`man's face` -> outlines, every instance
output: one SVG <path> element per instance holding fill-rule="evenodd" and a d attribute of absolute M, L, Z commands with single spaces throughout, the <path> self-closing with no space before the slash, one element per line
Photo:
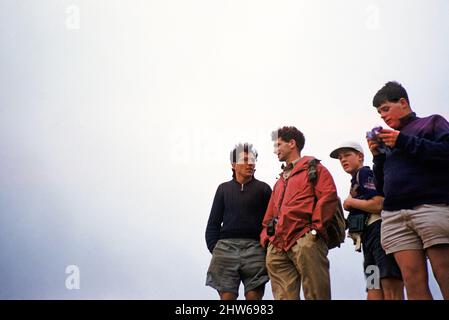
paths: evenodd
<path fill-rule="evenodd" d="M 363 162 L 363 157 L 362 153 L 354 151 L 355 150 L 349 149 L 344 149 L 338 153 L 338 158 L 344 171 L 352 175 L 356 173 L 358 169 L 362 166 Z"/>
<path fill-rule="evenodd" d="M 280 162 L 286 161 L 289 157 L 292 151 L 292 149 L 293 141 L 287 142 L 281 139 L 283 138 L 278 138 L 276 142 L 274 144 L 274 153 L 277 155 Z"/>
<path fill-rule="evenodd" d="M 400 119 L 405 116 L 410 112 L 407 101 L 403 97 L 397 102 L 388 102 L 390 101 L 385 102 L 377 108 L 377 110 L 381 117 L 387 125 L 393 129 L 399 129 L 401 124 Z"/>
<path fill-rule="evenodd" d="M 253 176 L 255 171 L 256 159 L 252 153 L 242 152 L 241 153 L 237 155 L 237 162 L 232 164 L 232 167 L 235 171 L 236 175 L 242 176 L 244 178 L 249 178 Z"/>

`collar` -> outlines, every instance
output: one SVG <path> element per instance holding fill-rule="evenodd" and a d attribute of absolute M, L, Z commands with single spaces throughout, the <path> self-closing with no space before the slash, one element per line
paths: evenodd
<path fill-rule="evenodd" d="M 248 184 L 255 180 L 254 174 L 247 182 L 243 184 L 243 185 L 247 185 Z M 233 177 L 233 181 L 239 185 L 242 185 L 239 181 L 237 181 L 236 177 Z"/>
<path fill-rule="evenodd" d="M 411 122 L 417 119 L 416 113 L 414 112 L 412 112 L 399 119 L 400 123 L 400 129 L 401 129 L 407 125 Z"/>
<path fill-rule="evenodd" d="M 293 169 L 297 162 L 298 163 L 301 158 L 298 158 L 294 160 L 289 164 L 288 165 L 282 164 L 281 168 L 284 172 L 293 170 Z"/>

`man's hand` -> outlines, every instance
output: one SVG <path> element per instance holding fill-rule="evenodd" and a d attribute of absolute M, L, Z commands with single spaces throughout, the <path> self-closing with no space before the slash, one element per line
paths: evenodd
<path fill-rule="evenodd" d="M 351 208 L 351 203 L 352 199 L 353 199 L 351 195 L 350 195 L 344 200 L 343 204 L 343 208 L 347 211 L 349 211 Z"/>
<path fill-rule="evenodd" d="M 380 152 L 378 150 L 379 145 L 378 144 L 375 140 L 367 139 L 368 146 L 373 156 L 376 156 L 380 154 Z"/>
<path fill-rule="evenodd" d="M 380 139 L 389 147 L 393 148 L 396 144 L 397 138 L 400 132 L 401 131 L 386 129 L 382 129 L 379 134 L 378 137 Z"/>

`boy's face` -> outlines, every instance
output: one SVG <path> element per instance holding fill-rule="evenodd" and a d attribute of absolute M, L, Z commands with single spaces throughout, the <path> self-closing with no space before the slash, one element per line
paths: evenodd
<path fill-rule="evenodd" d="M 397 102 L 393 102 L 387 101 L 380 105 L 377 110 L 381 117 L 388 126 L 393 129 L 399 129 L 401 125 L 400 119 L 410 113 L 411 111 L 407 102 L 403 97 Z"/>
<path fill-rule="evenodd" d="M 343 149 L 343 150 L 339 152 L 338 159 L 339 159 L 342 166 L 343 170 L 349 174 L 354 175 L 357 171 L 363 164 L 363 154 L 352 149 Z"/>

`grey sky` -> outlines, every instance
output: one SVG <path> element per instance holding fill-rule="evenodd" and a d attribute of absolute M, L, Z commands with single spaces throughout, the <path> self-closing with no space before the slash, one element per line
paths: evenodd
<path fill-rule="evenodd" d="M 0 0 L 0 299 L 53 298 L 217 299 L 215 291 L 203 285 L 210 256 L 204 241 L 204 232 L 212 200 L 218 184 L 231 178 L 228 152 L 236 142 L 250 140 L 260 152 L 256 176 L 272 186 L 281 167 L 272 151 L 270 132 L 281 125 L 296 125 L 307 138 L 304 153 L 320 158 L 333 174 L 341 198 L 348 195 L 349 178 L 328 153 L 343 140 L 358 140 L 366 148 L 364 132 L 382 123 L 371 103 L 372 96 L 388 80 L 398 80 L 407 88 L 413 109 L 420 115 L 439 113 L 447 118 L 449 61 L 448 22 L 449 5 L 448 1 L 209 1 L 128 1 Z M 330 252 L 333 299 L 365 299 L 361 254 L 355 254 L 348 240 L 344 247 Z M 80 266 L 81 290 L 67 290 L 65 268 L 69 265 Z M 438 299 L 435 281 L 431 278 L 432 289 Z M 371 156 L 367 155 L 366 163 L 371 165 Z M 268 287 L 266 298 L 273 298 Z"/>

